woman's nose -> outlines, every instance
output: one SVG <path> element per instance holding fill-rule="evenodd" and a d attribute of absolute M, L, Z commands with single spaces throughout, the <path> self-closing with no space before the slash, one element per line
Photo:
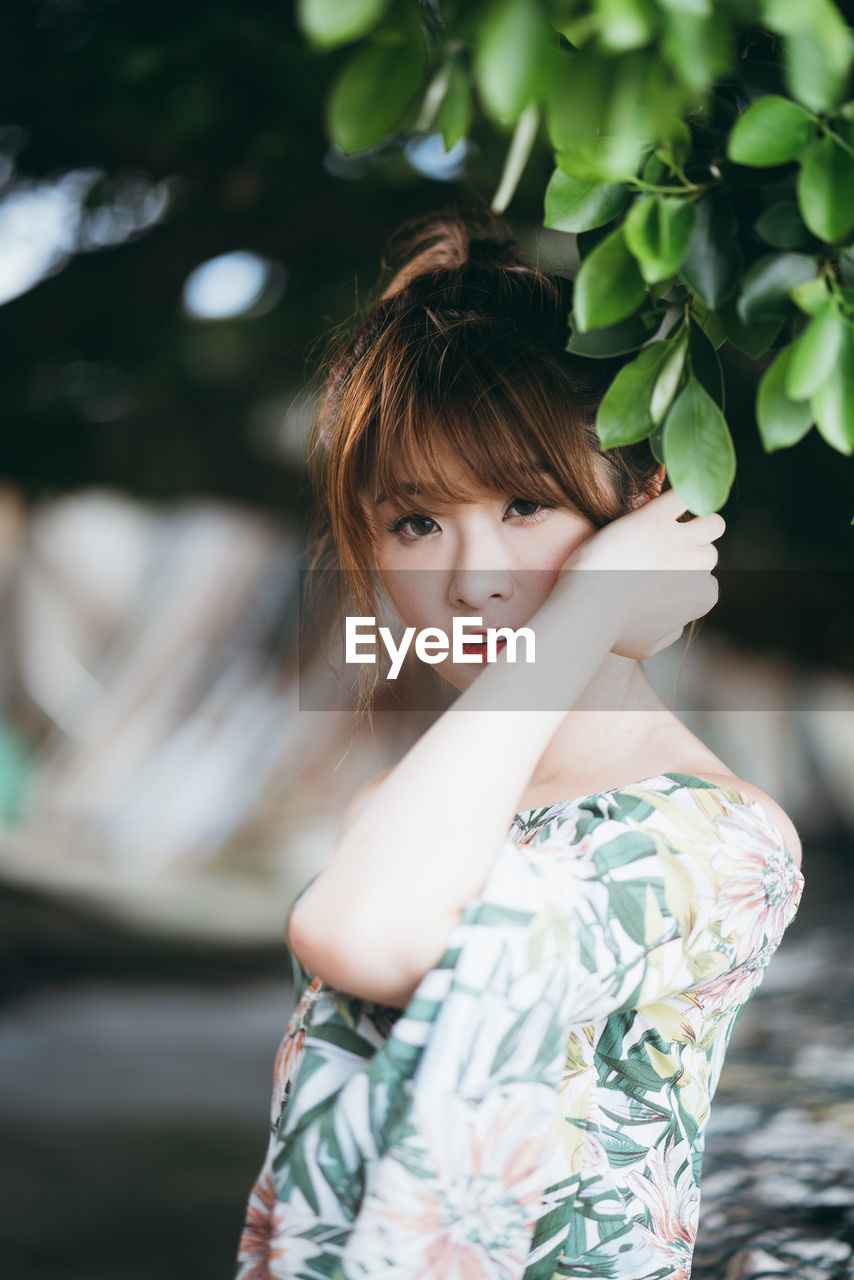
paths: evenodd
<path fill-rule="evenodd" d="M 479 610 L 492 598 L 507 600 L 514 594 L 513 569 L 509 548 L 503 539 L 501 529 L 494 526 L 491 512 L 485 516 L 480 511 L 472 513 L 468 522 L 461 521 L 453 551 L 449 599 L 453 608 Z"/>
<path fill-rule="evenodd" d="M 500 570 L 457 569 L 453 572 L 449 595 L 451 604 L 456 609 L 482 610 L 488 601 L 493 599 L 508 600 L 512 597 L 514 589 L 512 578 L 508 571 Z"/>

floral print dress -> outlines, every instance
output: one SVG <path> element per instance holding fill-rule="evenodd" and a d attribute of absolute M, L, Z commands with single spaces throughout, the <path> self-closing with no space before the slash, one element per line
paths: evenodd
<path fill-rule="evenodd" d="M 437 966 L 424 976 L 405 1010 L 376 1004 L 328 987 L 292 958 L 298 1002 L 276 1057 L 268 1149 L 250 1194 L 238 1250 L 236 1280 L 381 1278 L 393 1280 L 688 1280 L 697 1228 L 705 1126 L 733 1027 L 799 906 L 804 876 L 759 803 L 735 789 L 681 773 L 665 773 L 629 786 L 517 814 L 479 895 L 468 903 Z"/>

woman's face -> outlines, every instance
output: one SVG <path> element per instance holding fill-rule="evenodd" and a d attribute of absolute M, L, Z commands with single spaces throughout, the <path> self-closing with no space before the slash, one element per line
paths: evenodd
<path fill-rule="evenodd" d="M 385 499 L 376 505 L 373 492 L 361 494 L 373 528 L 375 565 L 388 598 L 404 627 L 439 627 L 450 639 L 454 617 L 482 617 L 483 628 L 505 626 L 515 629 L 526 624 L 549 595 L 566 560 L 581 543 L 596 531 L 593 522 L 569 505 L 549 508 L 519 494 L 482 491 L 474 502 L 421 505 L 416 492 L 406 508 Z M 436 664 L 436 670 L 457 689 L 466 689 L 486 663 L 485 649 L 467 645 L 464 651 L 479 657 L 478 662 L 453 663 L 451 653 Z M 458 460 L 445 448 L 441 455 L 444 475 L 464 479 Z M 606 464 L 598 457 L 593 463 L 607 493 Z M 466 625 L 467 634 L 477 634 L 478 627 Z"/>

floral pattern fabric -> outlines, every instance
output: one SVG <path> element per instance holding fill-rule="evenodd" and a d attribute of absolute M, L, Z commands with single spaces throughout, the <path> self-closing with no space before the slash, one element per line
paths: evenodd
<path fill-rule="evenodd" d="M 292 959 L 298 1001 L 276 1057 L 267 1152 L 251 1191 L 238 1250 L 236 1280 L 552 1280 L 688 1280 L 698 1222 L 704 1131 L 729 1040 L 741 1009 L 758 984 L 801 900 L 803 875 L 759 803 L 734 788 L 671 772 L 629 786 L 518 814 L 479 894 L 468 903 L 437 966 L 424 976 L 405 1010 L 369 1002 L 329 987 Z"/>

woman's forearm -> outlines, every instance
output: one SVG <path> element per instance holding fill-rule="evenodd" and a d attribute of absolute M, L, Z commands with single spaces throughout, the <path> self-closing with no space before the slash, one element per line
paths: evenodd
<path fill-rule="evenodd" d="M 300 903 L 291 926 L 295 931 L 337 939 L 394 942 L 406 949 L 413 937 L 436 924 L 439 933 L 458 918 L 465 904 L 480 891 L 516 811 L 517 802 L 549 740 L 590 681 L 615 642 L 620 626 L 618 607 L 602 590 L 601 574 L 578 572 L 565 576 L 528 624 L 536 636 L 536 665 L 506 662 L 504 650 L 412 747 L 366 801 L 340 839 L 330 860 Z M 554 708 L 547 710 L 524 709 L 525 705 Z"/>

